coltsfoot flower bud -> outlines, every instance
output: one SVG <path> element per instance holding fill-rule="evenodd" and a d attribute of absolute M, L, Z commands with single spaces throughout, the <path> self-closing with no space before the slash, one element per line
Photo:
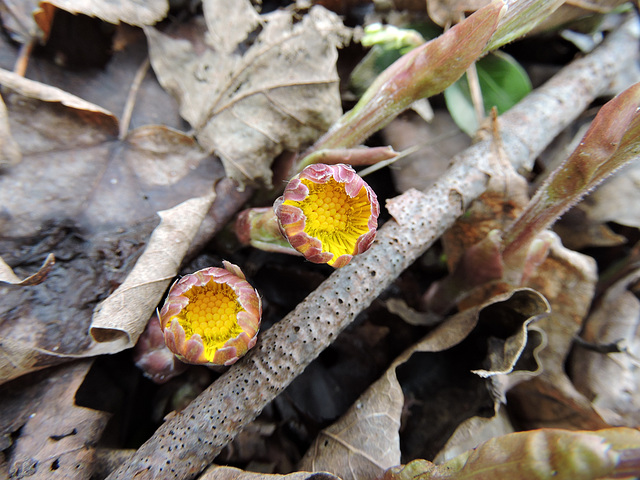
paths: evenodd
<path fill-rule="evenodd" d="M 225 261 L 224 268 L 209 267 L 185 276 L 174 283 L 159 314 L 160 325 L 164 333 L 165 342 L 170 350 L 184 362 L 195 364 L 216 365 L 231 365 L 255 345 L 261 320 L 262 309 L 260 297 L 257 292 L 246 280 L 244 275 L 238 266 Z"/>
<path fill-rule="evenodd" d="M 354 255 L 362 253 L 369 248 L 375 237 L 379 207 L 376 194 L 350 166 L 342 164 L 333 165 L 311 164 L 290 180 L 282 196 L 278 198 L 274 204 L 274 209 L 282 232 L 292 246 L 310 261 L 316 263 L 327 263 L 336 268 L 346 265 Z"/>

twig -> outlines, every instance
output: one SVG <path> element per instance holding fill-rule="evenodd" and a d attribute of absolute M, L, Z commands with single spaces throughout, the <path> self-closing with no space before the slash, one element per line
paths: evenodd
<path fill-rule="evenodd" d="M 487 140 L 474 145 L 456 157 L 454 165 L 434 186 L 424 193 L 411 190 L 390 202 L 396 218 L 380 228 L 375 244 L 365 254 L 355 257 L 350 264 L 336 271 L 317 289 L 283 319 L 261 335 L 253 350 L 217 380 L 185 409 L 163 424 L 131 459 L 107 479 L 190 479 L 202 471 L 237 433 L 250 422 L 316 358 L 361 311 L 367 307 L 461 215 L 469 204 L 485 190 L 491 170 L 492 141 Z M 501 128 L 504 150 L 516 169 L 530 168 L 535 158 L 555 136 L 583 111 L 596 96 L 607 90 L 614 77 L 631 61 L 628 57 L 629 46 L 638 42 L 630 35 L 630 22 L 609 36 L 605 43 L 588 56 L 569 65 L 544 86 L 531 94 L 501 118 Z"/>
<path fill-rule="evenodd" d="M 119 140 L 123 140 L 127 136 L 135 104 L 136 97 L 140 87 L 150 67 L 150 59 L 147 57 L 137 70 L 128 94 L 124 108 L 119 130 Z"/>
<path fill-rule="evenodd" d="M 33 49 L 38 41 L 35 37 L 31 37 L 30 39 L 21 46 L 18 57 L 14 66 L 14 73 L 24 77 L 25 76 L 28 65 Z"/>

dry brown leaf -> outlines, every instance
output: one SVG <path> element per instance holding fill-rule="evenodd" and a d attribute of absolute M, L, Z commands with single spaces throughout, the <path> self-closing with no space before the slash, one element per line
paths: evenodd
<path fill-rule="evenodd" d="M 587 214 L 583 209 L 587 204 L 591 196 L 588 196 L 586 200 L 580 203 L 570 210 L 553 226 L 553 230 L 560 236 L 564 245 L 568 248 L 579 251 L 589 247 L 603 247 L 621 245 L 627 242 L 627 237 L 616 233 L 606 224 L 594 222 L 588 218 Z"/>
<path fill-rule="evenodd" d="M 55 258 L 53 254 L 49 254 L 40 268 L 37 272 L 23 279 L 18 278 L 10 267 L 0 257 L 0 283 L 6 283 L 17 286 L 26 286 L 37 285 L 43 281 L 51 270 L 55 263 Z"/>
<path fill-rule="evenodd" d="M 242 184 L 254 183 L 270 185 L 272 172 L 270 166 L 274 158 L 285 149 L 295 151 L 317 138 L 339 117 L 341 108 L 335 64 L 337 56 L 336 46 L 345 38 L 345 28 L 337 16 L 321 7 L 314 7 L 296 24 L 291 12 L 279 10 L 260 18 L 264 25 L 256 40 L 243 55 L 228 54 L 209 48 L 198 54 L 190 42 L 170 38 L 154 29 L 146 29 L 150 47 L 151 62 L 161 84 L 179 100 L 181 114 L 195 129 L 197 139 L 207 151 L 216 153 L 222 160 L 228 175 Z M 203 4 L 207 18 L 215 14 L 218 2 L 211 0 Z M 226 29 L 233 31 L 236 27 L 233 23 L 225 22 Z M 226 35 L 226 31 L 217 30 L 217 36 Z"/>
<path fill-rule="evenodd" d="M 466 451 L 474 449 L 480 444 L 492 438 L 514 432 L 515 430 L 508 417 L 507 410 L 501 405 L 494 417 L 488 418 L 477 416 L 470 418 L 462 423 L 451 436 L 443 448 L 433 460 L 435 464 L 440 464 L 452 459 Z"/>
<path fill-rule="evenodd" d="M 640 423 L 640 341 L 638 334 L 638 322 L 640 318 L 640 300 L 629 288 L 640 279 L 639 269 L 614 284 L 606 291 L 585 323 L 584 329 L 581 335 L 584 340 L 595 345 L 619 344 L 623 351 L 607 353 L 589 350 L 577 345 L 572 353 L 571 360 L 571 377 L 578 390 L 591 400 L 598 413 L 611 425 L 621 425 L 637 427 Z"/>
<path fill-rule="evenodd" d="M 592 429 L 603 428 L 607 425 L 593 408 L 587 398 L 577 391 L 565 373 L 565 363 L 575 337 L 580 331 L 594 294 L 596 279 L 596 265 L 593 258 L 564 248 L 556 236 L 547 258 L 533 277 L 529 280 L 528 285 L 544 294 L 551 306 L 553 314 L 537 323 L 537 327 L 546 332 L 548 345 L 539 355 L 544 370 L 538 377 L 522 383 L 511 390 L 508 396 L 510 411 L 525 428 L 554 427 L 576 429 Z"/>
<path fill-rule="evenodd" d="M 431 432 L 422 436 L 420 441 L 432 443 L 422 449 L 438 451 L 459 423 L 477 413 L 476 408 L 487 408 L 493 413 L 495 400 L 489 392 L 490 388 L 486 382 L 470 372 L 483 365 L 500 369 L 485 374 L 509 373 L 518 358 L 519 352 L 506 353 L 498 362 L 499 351 L 508 352 L 508 344 L 518 342 L 525 348 L 527 324 L 548 313 L 548 306 L 542 296 L 531 290 L 524 289 L 495 298 L 480 307 L 462 312 L 450 318 L 395 360 L 385 374 L 364 393 L 341 419 L 320 433 L 300 464 L 301 469 L 330 471 L 346 480 L 361 480 L 378 478 L 383 470 L 399 462 L 400 450 L 399 427 L 404 405 L 419 404 L 429 409 L 428 413 L 416 414 L 405 427 L 405 431 L 413 429 L 415 439 L 415 425 L 423 421 L 429 423 Z M 458 402 L 466 411 L 453 413 L 451 399 L 445 391 L 455 389 Z M 460 390 L 466 390 L 468 398 L 460 402 Z M 412 453 L 402 451 L 405 456 L 413 457 Z M 416 384 L 427 385 L 416 390 Z M 435 434 L 446 438 L 430 438 Z M 470 399 L 476 396 L 484 399 Z M 422 424 L 417 428 L 427 428 Z"/>
<path fill-rule="evenodd" d="M 48 0 L 40 3 L 40 5 L 46 4 L 51 5 L 74 14 L 82 14 L 100 18 L 105 21 L 114 24 L 125 23 L 137 26 L 152 25 L 163 19 L 166 15 L 169 8 L 169 4 L 168 0 L 147 0 L 143 1 L 135 0 L 119 0 L 106 2 L 99 0 Z"/>
<path fill-rule="evenodd" d="M 109 417 L 108 413 L 77 406 L 75 402 L 75 395 L 91 365 L 92 361 L 82 361 L 60 368 L 46 382 L 48 389 L 17 436 L 9 457 L 10 473 L 17 478 L 48 479 L 71 479 L 83 480 L 91 477 L 96 443 L 101 436 Z"/>
<path fill-rule="evenodd" d="M 222 466 L 217 466 L 213 465 L 206 470 L 197 480 L 340 480 L 340 479 L 328 473 L 323 473 L 297 472 L 285 475 L 271 474 L 243 471 L 237 468 Z"/>
<path fill-rule="evenodd" d="M 340 420 L 319 433 L 316 439 L 299 464 L 298 469 L 316 472 L 330 471 L 344 480 L 360 480 L 377 478 L 388 468 L 400 463 L 400 443 L 399 439 L 400 417 L 404 401 L 401 389 L 392 383 L 393 379 L 386 375 L 376 382 L 377 388 L 370 388 L 360 397 Z"/>

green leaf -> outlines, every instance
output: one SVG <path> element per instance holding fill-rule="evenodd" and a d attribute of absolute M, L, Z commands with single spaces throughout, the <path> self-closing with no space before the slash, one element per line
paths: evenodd
<path fill-rule="evenodd" d="M 483 102 L 485 116 L 495 105 L 499 114 L 503 113 L 513 106 L 531 91 L 532 87 L 528 76 L 522 67 L 510 56 L 502 52 L 494 52 L 478 61 L 476 65 Z M 466 74 L 455 83 L 445 90 L 445 99 L 448 109 L 457 125 L 470 136 L 474 134 L 478 128 L 478 124 L 471 98 L 467 76 Z"/>

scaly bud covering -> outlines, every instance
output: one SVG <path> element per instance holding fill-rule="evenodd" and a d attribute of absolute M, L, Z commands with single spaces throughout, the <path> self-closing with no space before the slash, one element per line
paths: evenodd
<path fill-rule="evenodd" d="M 278 198 L 274 204 L 274 208 L 281 230 L 291 245 L 310 261 L 316 263 L 327 263 L 336 269 L 349 263 L 353 255 L 362 253 L 369 248 L 375 237 L 379 212 L 379 205 L 375 193 L 350 166 L 342 164 L 333 165 L 311 164 L 290 180 L 282 196 Z"/>
<path fill-rule="evenodd" d="M 225 261 L 224 268 L 209 267 L 185 276 L 173 284 L 163 307 L 159 314 L 160 325 L 168 348 L 179 358 L 187 363 L 211 365 L 231 365 L 255 345 L 260 324 L 262 311 L 260 298 L 257 292 L 246 280 L 244 275 L 238 266 Z"/>

